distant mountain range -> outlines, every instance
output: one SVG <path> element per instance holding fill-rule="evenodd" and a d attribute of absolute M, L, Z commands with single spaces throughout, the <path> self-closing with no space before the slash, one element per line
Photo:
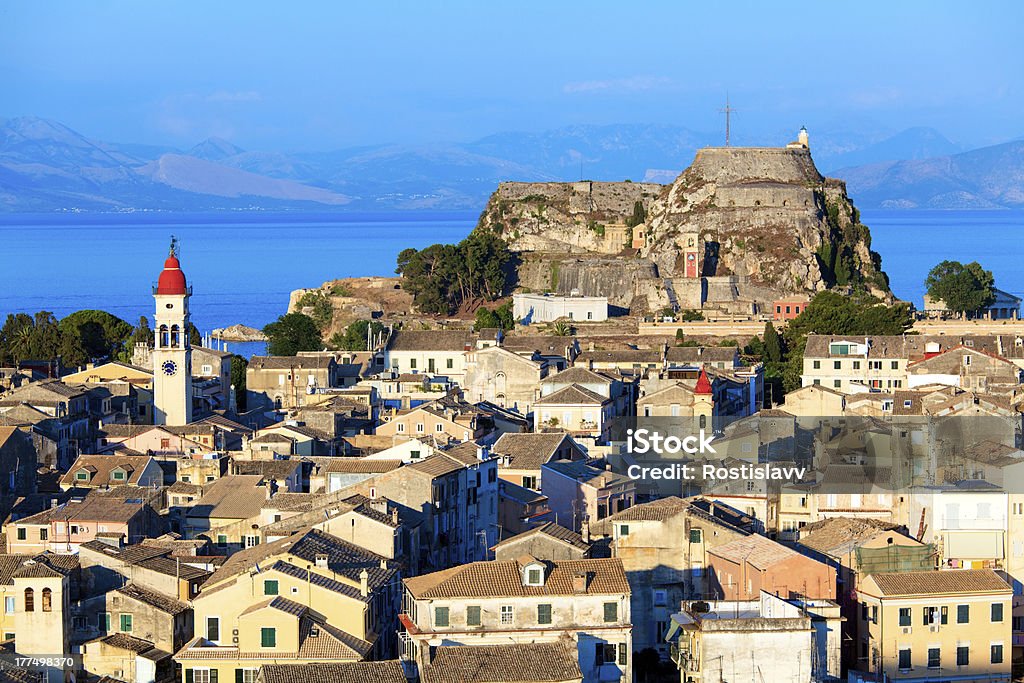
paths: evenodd
<path fill-rule="evenodd" d="M 506 180 L 561 181 L 581 179 L 670 181 L 690 162 L 699 147 L 721 143 L 720 134 L 698 132 L 679 126 L 631 124 L 569 127 L 538 133 L 500 133 L 467 143 L 424 145 L 372 145 L 325 152 L 284 153 L 245 150 L 226 140 L 211 137 L 188 149 L 92 140 L 57 122 L 24 116 L 0 121 L 0 212 L 259 209 L 264 210 L 479 210 L 499 182 Z M 932 128 L 911 128 L 889 137 L 855 132 L 812 133 L 812 149 L 819 167 L 846 180 L 859 207 L 994 207 L 1024 205 L 1024 162 L 1018 142 L 964 153 Z M 756 140 L 737 140 L 737 144 L 783 144 L 792 131 Z"/>

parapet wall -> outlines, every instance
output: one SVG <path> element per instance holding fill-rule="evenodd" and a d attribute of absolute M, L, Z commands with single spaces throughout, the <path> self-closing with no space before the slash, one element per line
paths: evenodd
<path fill-rule="evenodd" d="M 581 181 L 569 183 L 539 183 L 505 182 L 500 184 L 497 192 L 498 198 L 513 201 L 519 201 L 530 198 L 544 198 L 551 203 L 567 205 L 569 213 L 583 213 L 595 211 L 625 216 L 631 214 L 636 201 L 641 201 L 646 206 L 660 193 L 664 186 L 654 183 L 610 182 Z"/>
<path fill-rule="evenodd" d="M 689 171 L 719 185 L 770 179 L 773 183 L 816 184 L 821 183 L 823 178 L 816 168 L 808 150 L 800 148 L 708 147 L 698 151 Z"/>

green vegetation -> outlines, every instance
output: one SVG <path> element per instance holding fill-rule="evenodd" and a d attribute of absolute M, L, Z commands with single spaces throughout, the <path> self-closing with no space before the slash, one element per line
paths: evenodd
<path fill-rule="evenodd" d="M 318 351 L 323 348 L 323 344 L 320 331 L 315 321 L 308 316 L 300 313 L 290 313 L 279 317 L 276 321 L 265 326 L 262 330 L 268 339 L 268 354 L 273 355 L 293 356 L 302 351 Z"/>
<path fill-rule="evenodd" d="M 632 228 L 638 225 L 645 223 L 647 219 L 647 214 L 642 202 L 638 200 L 635 202 L 632 215 L 626 218 L 625 223 L 627 227 Z"/>
<path fill-rule="evenodd" d="M 466 239 L 456 245 L 435 244 L 422 250 L 406 249 L 399 254 L 396 272 L 403 276 L 405 289 L 412 294 L 416 307 L 424 314 L 451 314 L 470 299 L 495 300 L 504 294 L 510 279 L 509 267 L 513 260 L 507 244 L 497 233 L 487 230 L 474 230 Z"/>
<path fill-rule="evenodd" d="M 246 382 L 246 371 L 248 364 L 248 360 L 241 356 L 233 354 L 230 359 L 230 379 L 235 391 L 237 411 L 244 413 L 247 409 Z"/>
<path fill-rule="evenodd" d="M 568 336 L 572 336 L 574 332 L 573 328 L 569 322 L 565 320 L 557 320 L 552 327 L 552 333 L 556 336 L 564 337 Z"/>
<path fill-rule="evenodd" d="M 335 349 L 351 351 L 365 351 L 367 347 L 367 341 L 368 335 L 377 335 L 385 329 L 384 325 L 375 321 L 362 319 L 353 322 L 347 327 L 344 333 L 335 333 L 329 341 L 330 346 Z"/>
<path fill-rule="evenodd" d="M 676 331 L 675 338 L 676 346 L 682 346 L 685 341 L 685 335 L 682 329 L 678 328 Z"/>
<path fill-rule="evenodd" d="M 352 290 L 346 285 L 342 283 L 336 283 L 331 286 L 330 291 L 331 296 L 343 297 L 348 297 L 352 296 Z"/>
<path fill-rule="evenodd" d="M 993 273 L 983 269 L 979 263 L 972 262 L 965 265 L 959 262 L 946 260 L 935 266 L 929 273 L 925 281 L 928 295 L 934 300 L 940 300 L 944 302 L 948 310 L 968 317 L 993 303 L 995 299 Z"/>
<path fill-rule="evenodd" d="M 588 220 L 588 228 L 596 234 L 602 238 L 605 234 L 605 226 L 593 219 Z"/>
<path fill-rule="evenodd" d="M 784 334 L 781 363 L 783 386 L 787 393 L 799 388 L 803 365 L 803 357 L 807 335 L 812 333 L 827 335 L 901 335 L 910 328 L 913 322 L 909 304 L 903 303 L 887 306 L 875 298 L 865 294 L 846 296 L 826 290 L 817 294 L 800 314 L 787 325 Z"/>
<path fill-rule="evenodd" d="M 51 312 L 41 311 L 32 316 L 24 313 L 8 315 L 0 331 L 0 363 L 11 364 L 26 360 L 53 360 L 59 358 L 66 367 L 76 367 L 94 360 L 123 357 L 126 352 L 130 353 L 129 340 L 133 339 L 134 329 L 131 324 L 107 312 L 96 310 L 83 310 L 71 314 L 59 321 Z M 149 342 L 152 338 L 151 332 L 138 333 Z"/>
<path fill-rule="evenodd" d="M 704 314 L 700 311 L 691 309 L 687 309 L 679 312 L 677 319 L 683 322 L 692 322 L 705 320 Z"/>
<path fill-rule="evenodd" d="M 549 276 L 550 284 L 550 291 L 557 291 L 559 282 L 560 270 L 560 264 L 556 261 L 552 261 L 549 268 L 550 278 Z"/>
<path fill-rule="evenodd" d="M 510 330 L 514 327 L 514 319 L 512 311 L 512 303 L 510 299 L 495 309 L 491 310 L 485 307 L 478 308 L 475 315 L 474 331 L 479 331 L 486 328 L 497 328 L 505 331 Z"/>
<path fill-rule="evenodd" d="M 320 290 L 315 290 L 304 293 L 299 299 L 297 305 L 300 312 L 307 308 L 311 309 L 309 315 L 317 324 L 321 329 L 325 329 L 329 327 L 333 319 L 333 306 L 330 297 L 324 292 Z"/>
<path fill-rule="evenodd" d="M 888 290 L 888 280 L 881 273 L 881 256 L 870 249 L 870 234 L 867 227 L 860 223 L 860 214 L 853 206 L 845 217 L 839 201 L 829 201 L 825 203 L 826 209 L 825 222 L 829 230 L 816 253 L 822 274 L 829 286 L 852 286 L 856 289 L 864 289 L 866 284 L 870 284 L 884 290 Z M 856 248 L 861 242 L 869 248 L 871 264 L 862 263 L 856 254 Z M 866 279 L 864 272 L 869 266 L 877 273 Z"/>

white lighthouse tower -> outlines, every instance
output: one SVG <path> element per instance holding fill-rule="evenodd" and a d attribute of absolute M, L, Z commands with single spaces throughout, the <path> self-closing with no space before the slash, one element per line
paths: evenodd
<path fill-rule="evenodd" d="M 156 306 L 155 317 L 155 344 L 152 353 L 154 375 L 153 396 L 154 411 L 153 418 L 154 424 L 181 426 L 192 421 L 191 351 L 188 334 L 190 289 L 181 270 L 178 256 L 177 241 L 172 237 L 170 251 L 153 292 Z"/>

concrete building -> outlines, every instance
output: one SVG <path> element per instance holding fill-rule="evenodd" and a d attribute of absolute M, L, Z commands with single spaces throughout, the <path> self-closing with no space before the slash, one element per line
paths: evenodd
<path fill-rule="evenodd" d="M 559 296 L 555 295 L 515 293 L 513 297 L 513 315 L 515 320 L 525 324 L 552 322 L 559 319 L 567 319 L 575 321 L 601 322 L 608 320 L 608 297 Z"/>
<path fill-rule="evenodd" d="M 672 656 L 679 669 L 681 683 L 717 683 L 721 681 L 770 681 L 774 683 L 804 683 L 841 680 L 838 605 L 827 601 L 792 601 L 761 591 L 754 600 L 684 603 L 684 609 L 672 615 L 672 626 L 666 638 L 673 643 Z"/>
<path fill-rule="evenodd" d="M 592 545 L 579 534 L 549 521 L 537 527 L 506 539 L 497 544 L 494 549 L 496 562 L 514 560 L 526 554 L 538 559 L 555 561 L 588 559 L 591 555 Z"/>
<path fill-rule="evenodd" d="M 752 600 L 761 590 L 785 597 L 803 596 L 807 598 L 835 600 L 836 596 L 836 572 L 833 567 L 810 558 L 763 536 L 754 534 L 708 550 L 711 595 L 721 595 L 724 600 Z"/>
<path fill-rule="evenodd" d="M 336 387 L 336 374 L 337 364 L 333 356 L 319 355 L 301 356 L 253 356 L 246 370 L 247 406 L 249 410 L 291 410 L 321 401 L 317 393 L 325 389 Z"/>
<path fill-rule="evenodd" d="M 854 667 L 857 671 L 886 676 L 889 681 L 916 680 L 943 681 L 1010 681 L 1011 624 L 1010 619 L 1012 589 L 992 570 L 948 570 L 873 574 L 861 581 L 857 596 L 860 601 L 858 659 Z"/>
<path fill-rule="evenodd" d="M 571 638 L 585 683 L 632 681 L 633 650 L 631 636 L 630 588 L 619 559 L 597 559 L 551 562 L 526 556 L 514 561 L 477 562 L 405 580 L 404 612 L 400 617 L 404 658 L 426 665 L 432 649 L 444 645 L 485 646 L 513 643 L 559 643 Z"/>
<path fill-rule="evenodd" d="M 539 383 L 549 374 L 551 366 L 538 356 L 530 358 L 514 353 L 498 346 L 493 346 L 466 353 L 466 373 L 462 387 L 467 400 L 474 402 L 488 401 L 504 408 L 511 408 L 525 415 L 531 411 L 540 391 Z"/>
<path fill-rule="evenodd" d="M 578 532 L 583 528 L 584 523 L 594 523 L 632 506 L 636 501 L 636 481 L 614 472 L 589 465 L 582 461 L 559 460 L 542 464 L 541 492 L 549 499 L 549 506 L 557 523 Z"/>
<path fill-rule="evenodd" d="M 494 444 L 491 450 L 494 455 L 498 456 L 499 476 L 502 480 L 511 482 L 536 491 L 541 490 L 544 464 L 558 460 L 578 461 L 586 459 L 586 453 L 567 433 L 517 433 L 503 434 Z"/>
<path fill-rule="evenodd" d="M 466 353 L 480 346 L 478 336 L 469 331 L 457 330 L 397 330 L 390 336 L 385 351 L 385 367 L 399 373 L 412 373 L 444 376 L 461 385 L 464 381 L 466 369 Z"/>

